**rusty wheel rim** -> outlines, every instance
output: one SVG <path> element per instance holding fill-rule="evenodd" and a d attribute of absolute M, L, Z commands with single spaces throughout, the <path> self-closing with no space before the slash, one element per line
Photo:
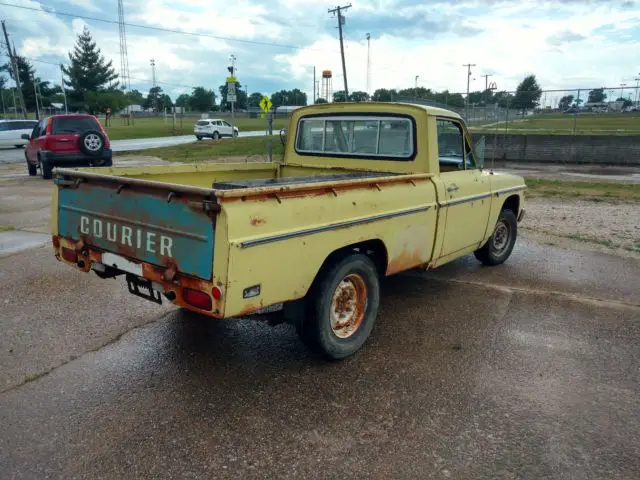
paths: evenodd
<path fill-rule="evenodd" d="M 502 253 L 507 247 L 509 243 L 510 235 L 510 228 L 506 222 L 501 221 L 497 224 L 493 234 L 492 243 L 493 241 L 493 247 L 496 253 Z"/>
<path fill-rule="evenodd" d="M 351 337 L 358 329 L 364 319 L 367 302 L 367 288 L 364 280 L 359 274 L 348 274 L 337 286 L 332 297 L 331 308 L 331 328 L 334 334 L 338 337 L 344 339 Z"/>

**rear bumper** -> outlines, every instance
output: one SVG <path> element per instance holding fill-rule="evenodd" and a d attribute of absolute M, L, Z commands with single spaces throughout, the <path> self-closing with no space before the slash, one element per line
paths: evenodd
<path fill-rule="evenodd" d="M 41 154 L 48 165 L 52 167 L 59 166 L 86 166 L 92 164 L 99 164 L 112 161 L 112 149 L 105 149 L 100 156 L 93 157 L 87 156 L 81 153 L 59 153 L 47 151 L 42 151 Z"/>

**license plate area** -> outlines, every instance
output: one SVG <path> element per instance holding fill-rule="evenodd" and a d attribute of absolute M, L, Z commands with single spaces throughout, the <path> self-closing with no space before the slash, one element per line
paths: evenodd
<path fill-rule="evenodd" d="M 153 302 L 158 304 L 162 304 L 162 301 L 160 292 L 154 289 L 151 281 L 132 274 L 127 273 L 126 278 L 129 291 L 132 294 Z"/>

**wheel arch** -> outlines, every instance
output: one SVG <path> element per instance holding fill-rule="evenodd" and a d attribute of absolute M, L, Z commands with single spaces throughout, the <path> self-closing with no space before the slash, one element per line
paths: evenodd
<path fill-rule="evenodd" d="M 511 210 L 517 217 L 520 209 L 520 196 L 517 194 L 513 194 L 506 199 L 503 203 L 501 210 Z"/>

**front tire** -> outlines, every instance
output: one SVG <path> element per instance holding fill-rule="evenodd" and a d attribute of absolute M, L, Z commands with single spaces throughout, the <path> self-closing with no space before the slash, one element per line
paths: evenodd
<path fill-rule="evenodd" d="M 304 343 L 323 354 L 328 360 L 340 360 L 354 354 L 364 343 L 370 335 L 378 315 L 380 291 L 378 273 L 374 264 L 367 256 L 360 254 L 353 254 L 330 266 L 317 278 L 309 294 L 307 311 L 298 332 Z"/>
<path fill-rule="evenodd" d="M 485 265 L 492 266 L 498 265 L 504 263 L 510 256 L 515 244 L 517 236 L 517 221 L 515 213 L 511 210 L 504 210 L 501 211 L 492 235 L 486 243 L 479 249 L 474 252 L 476 258 Z"/>

